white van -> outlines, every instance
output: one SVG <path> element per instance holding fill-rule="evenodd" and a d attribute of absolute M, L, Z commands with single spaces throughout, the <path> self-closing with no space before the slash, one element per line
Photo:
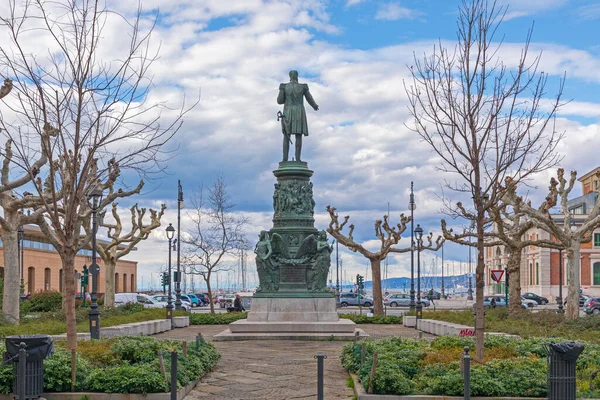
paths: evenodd
<path fill-rule="evenodd" d="M 115 306 L 119 306 L 128 303 L 138 303 L 142 304 L 146 308 L 164 308 L 167 304 L 163 302 L 158 301 L 145 294 L 133 293 L 115 293 Z"/>

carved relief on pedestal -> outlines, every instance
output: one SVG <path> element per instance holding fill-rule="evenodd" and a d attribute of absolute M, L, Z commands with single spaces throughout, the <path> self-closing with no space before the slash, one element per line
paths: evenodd
<path fill-rule="evenodd" d="M 276 217 L 283 214 L 297 214 L 295 215 L 306 214 L 313 215 L 315 204 L 313 197 L 313 183 L 301 180 L 284 180 L 275 184 L 275 188 L 273 196 L 273 206 Z"/>

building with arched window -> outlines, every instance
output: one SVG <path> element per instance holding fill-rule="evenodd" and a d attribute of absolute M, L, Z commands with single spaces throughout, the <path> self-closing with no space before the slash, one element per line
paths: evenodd
<path fill-rule="evenodd" d="M 524 247 L 521 259 L 521 284 L 522 292 L 532 292 L 548 298 L 552 303 L 559 294 L 559 288 L 561 280 L 560 274 L 562 270 L 563 297 L 567 294 L 568 277 L 566 252 L 562 250 L 562 266 L 560 262 L 560 254 L 559 250 L 544 248 L 537 246 Z M 583 293 L 594 296 L 600 296 L 600 228 L 593 231 L 590 243 L 581 243 L 581 252 L 579 265 L 580 271 L 580 283 Z M 582 185 L 582 196 L 569 200 L 568 205 L 569 212 L 573 215 L 572 224 L 576 226 L 581 224 L 597 200 L 599 195 L 600 180 L 598 175 L 599 167 L 578 179 Z M 504 282 L 497 284 L 491 279 L 491 270 L 506 268 L 508 256 L 504 246 L 487 247 L 485 251 L 486 273 L 486 294 L 504 294 Z M 556 240 L 551 234 L 538 228 L 533 228 L 525 233 L 524 239 L 539 240 L 537 239 Z M 558 224 L 565 220 L 561 214 L 553 215 L 553 220 Z"/>
<path fill-rule="evenodd" d="M 23 247 L 24 251 L 24 265 L 23 263 L 25 293 L 33 293 L 48 290 L 58 291 L 62 292 L 64 287 L 64 277 L 61 260 L 54 248 L 44 236 L 37 226 L 26 225 L 24 229 Z M 125 288 L 129 291 L 136 291 L 137 261 L 119 260 L 116 266 L 116 274 L 123 277 L 119 284 L 115 283 L 115 288 Z M 81 274 L 84 265 L 91 265 L 91 249 L 83 249 L 78 252 L 75 262 L 75 272 L 79 293 Z M 105 269 L 101 258 L 98 254 L 97 260 L 100 270 L 98 289 L 99 294 L 104 293 L 105 283 Z M 0 247 L 0 260 L 3 260 L 3 248 Z M 4 267 L 0 266 L 0 274 L 4 273 Z M 0 239 L 0 246 L 3 245 Z M 91 284 L 91 277 L 89 283 Z"/>

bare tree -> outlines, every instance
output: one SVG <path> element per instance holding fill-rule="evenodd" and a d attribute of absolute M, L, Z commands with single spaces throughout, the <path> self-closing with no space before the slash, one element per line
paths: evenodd
<path fill-rule="evenodd" d="M 576 182 L 577 172 L 572 170 L 568 182 L 564 175 L 564 169 L 560 168 L 557 172 L 557 179 L 551 178 L 548 195 L 540 207 L 534 208 L 515 193 L 517 185 L 509 179 L 506 180 L 506 188 L 503 199 L 516 208 L 517 207 L 542 226 L 557 239 L 566 251 L 567 258 L 568 288 L 566 318 L 575 319 L 579 318 L 580 268 L 580 249 L 581 243 L 586 243 L 592 240 L 592 231 L 600 226 L 600 197 L 597 197 L 593 207 L 587 214 L 576 221 L 576 217 L 569 212 L 568 205 L 568 198 Z M 550 209 L 558 204 L 560 208 L 560 216 L 550 214 Z"/>
<path fill-rule="evenodd" d="M 227 262 L 228 257 L 234 257 L 238 252 L 240 248 L 246 247 L 246 241 L 244 233 L 244 228 L 248 222 L 247 218 L 233 214 L 234 204 L 231 202 L 226 183 L 222 177 L 218 177 L 212 184 L 207 193 L 202 186 L 194 195 L 191 202 L 193 213 L 189 215 L 194 224 L 193 230 L 189 230 L 182 241 L 185 246 L 184 261 L 188 268 L 189 274 L 200 275 L 206 283 L 209 299 L 212 300 L 211 276 L 221 271 L 230 271 L 233 265 Z M 211 313 L 214 313 L 214 303 L 210 301 Z"/>
<path fill-rule="evenodd" d="M 433 53 L 420 59 L 415 56 L 414 64 L 411 68 L 412 85 L 405 88 L 409 98 L 409 110 L 414 119 L 414 126 L 410 127 L 427 143 L 442 160 L 440 170 L 458 175 L 456 183 L 446 182 L 448 188 L 472 198 L 472 205 L 466 212 L 447 203 L 446 212 L 475 222 L 478 254 L 476 273 L 476 359 L 483 360 L 484 320 L 483 298 L 484 282 L 484 234 L 486 214 L 490 205 L 498 204 L 499 197 L 498 186 L 508 175 L 515 181 L 523 181 L 531 175 L 555 166 L 561 160 L 555 148 L 563 135 L 555 132 L 551 123 L 561 103 L 562 83 L 555 98 L 544 112 L 540 104 L 544 100 L 547 75 L 538 71 L 540 55 L 529 59 L 530 30 L 527 35 L 524 46 L 514 68 L 508 67 L 499 57 L 502 40 L 496 41 L 496 34 L 507 10 L 485 0 L 462 0 L 457 23 L 457 46 L 452 50 L 445 49 L 441 42 L 433 49 Z"/>
<path fill-rule="evenodd" d="M 39 208 L 44 216 L 36 221 L 63 260 L 65 307 L 67 315 L 67 343 L 70 348 L 76 348 L 75 308 L 74 295 L 75 289 L 74 263 L 76 252 L 89 243 L 89 235 L 83 234 L 84 224 L 89 224 L 90 212 L 86 197 L 93 188 L 108 189 L 109 193 L 99 206 L 105 207 L 116 199 L 138 193 L 143 183 L 129 191 L 113 188 L 122 168 L 132 169 L 145 176 L 161 170 L 165 145 L 177 131 L 186 109 L 168 110 L 171 122 L 165 124 L 160 112 L 166 109 L 162 103 L 149 104 L 147 92 L 152 83 L 147 74 L 157 55 L 150 50 L 151 27 L 145 34 L 141 29 L 143 15 L 140 9 L 132 22 L 116 13 L 101 7 L 98 1 L 91 0 L 60 2 L 47 1 L 21 2 L 10 0 L 7 14 L 0 17 L 0 27 L 7 38 L 0 46 L 0 71 L 11 77 L 18 101 L 9 107 L 12 114 L 12 121 L 2 120 L 4 136 L 14 142 L 23 132 L 43 136 L 43 126 L 56 126 L 57 136 L 47 153 L 48 169 L 44 182 L 38 177 L 32 185 L 44 202 Z M 113 46 L 106 28 L 109 21 L 122 30 L 119 37 L 128 39 L 126 46 Z M 50 49 L 39 54 L 28 46 L 43 40 Z M 108 63 L 100 60 L 108 45 L 115 53 Z M 25 154 L 28 149 L 21 146 L 18 153 Z M 23 170 L 31 170 L 31 165 L 22 165 Z M 32 41 L 30 35 L 35 30 L 36 40 Z"/>
<path fill-rule="evenodd" d="M 110 223 L 105 220 L 105 211 L 101 215 L 99 226 L 109 229 L 107 235 L 110 242 L 104 243 L 98 242 L 97 245 L 98 252 L 105 264 L 105 286 L 104 307 L 114 307 L 115 293 L 115 270 L 117 261 L 128 254 L 142 241 L 147 239 L 150 233 L 161 225 L 161 219 L 167 206 L 162 204 L 160 212 L 152 209 L 140 208 L 136 204 L 130 208 L 131 218 L 131 228 L 128 233 L 123 234 L 123 225 L 118 212 L 118 203 L 112 203 L 112 215 L 115 223 Z M 149 224 L 144 225 L 144 218 L 148 210 L 150 214 L 150 220 Z"/>
<path fill-rule="evenodd" d="M 327 206 L 326 208 L 330 217 L 330 223 L 326 231 L 339 242 L 353 252 L 358 252 L 368 259 L 371 265 L 373 289 L 374 313 L 378 315 L 383 315 L 383 300 L 381 286 L 381 261 L 385 260 L 390 253 L 401 253 L 410 252 L 411 248 L 397 248 L 392 246 L 398 244 L 402 234 L 407 228 L 407 224 L 412 219 L 400 213 L 400 222 L 395 226 L 391 226 L 388 220 L 388 216 L 384 215 L 383 220 L 376 220 L 374 225 L 375 235 L 380 242 L 380 246 L 378 251 L 370 251 L 361 244 L 356 241 L 353 236 L 354 225 L 350 223 L 348 233 L 345 235 L 342 231 L 349 221 L 350 216 L 345 216 L 343 222 L 339 224 L 339 218 L 335 207 Z M 434 246 L 433 241 L 433 232 L 427 236 L 428 245 L 420 246 L 420 250 L 437 250 L 443 245 L 443 239 L 438 237 Z"/>

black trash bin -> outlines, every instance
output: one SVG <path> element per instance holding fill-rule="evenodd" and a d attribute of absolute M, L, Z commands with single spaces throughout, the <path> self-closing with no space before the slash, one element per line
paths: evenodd
<path fill-rule="evenodd" d="M 565 342 L 561 343 L 551 343 L 547 344 L 548 354 L 548 400 L 576 400 L 576 362 L 579 356 L 584 349 L 584 345 L 580 343 L 570 342 Z"/>
<path fill-rule="evenodd" d="M 19 388 L 19 383 L 23 378 L 25 381 L 25 399 L 38 399 L 43 393 L 43 360 L 51 356 L 54 351 L 53 339 L 47 335 L 21 335 L 17 336 L 10 336 L 6 338 L 7 359 L 14 363 L 13 395 L 18 399 L 20 395 Z M 25 348 L 27 352 L 25 372 L 24 377 L 21 376 L 18 359 L 21 342 L 25 344 Z"/>

